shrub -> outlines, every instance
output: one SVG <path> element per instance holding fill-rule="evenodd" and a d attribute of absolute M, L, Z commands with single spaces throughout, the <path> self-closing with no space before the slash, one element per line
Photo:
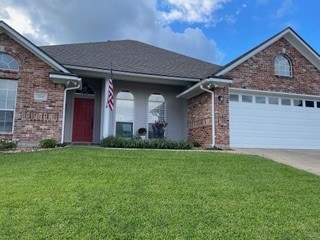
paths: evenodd
<path fill-rule="evenodd" d="M 103 147 L 124 148 L 136 148 L 157 149 L 191 149 L 193 145 L 186 141 L 177 141 L 162 139 L 142 140 L 137 138 L 127 139 L 121 137 L 115 136 L 110 136 L 106 138 L 104 138 L 101 142 L 101 146 Z"/>
<path fill-rule="evenodd" d="M 194 147 L 201 147 L 201 145 L 198 141 L 194 141 L 193 144 Z"/>
<path fill-rule="evenodd" d="M 17 147 L 17 143 L 13 141 L 9 141 L 1 140 L 0 143 L 0 151 L 8 150 L 13 149 L 15 149 Z"/>
<path fill-rule="evenodd" d="M 123 144 L 123 140 L 125 139 L 115 136 L 108 136 L 108 137 L 103 139 L 100 144 L 101 144 L 102 147 L 122 147 Z"/>
<path fill-rule="evenodd" d="M 145 128 L 139 128 L 138 130 L 138 134 L 141 135 L 145 135 L 147 131 L 147 129 Z"/>
<path fill-rule="evenodd" d="M 40 147 L 43 148 L 55 148 L 57 145 L 57 141 L 54 139 L 45 139 L 41 141 L 40 142 Z"/>

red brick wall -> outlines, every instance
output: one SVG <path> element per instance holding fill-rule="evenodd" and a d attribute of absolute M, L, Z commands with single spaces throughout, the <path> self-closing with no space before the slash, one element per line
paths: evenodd
<path fill-rule="evenodd" d="M 230 144 L 229 135 L 229 89 L 230 88 L 227 87 L 223 88 L 216 88 L 214 92 L 215 92 L 215 136 L 216 134 L 215 142 L 215 146 L 218 148 L 224 149 L 228 149 Z M 218 98 L 222 97 L 222 99 Z"/>
<path fill-rule="evenodd" d="M 232 87 L 269 91 L 279 91 L 288 93 L 292 93 L 316 95 L 320 95 L 320 71 L 316 68 L 304 57 L 295 48 L 291 46 L 289 42 L 283 38 L 278 41 L 264 50 L 257 54 L 226 74 L 226 76 L 233 79 Z M 291 59 L 293 68 L 293 77 L 285 77 L 275 76 L 274 71 L 274 58 L 282 52 L 282 48 L 285 48 L 285 54 Z"/>
<path fill-rule="evenodd" d="M 197 141 L 203 145 L 208 147 L 212 145 L 212 104 L 211 93 L 206 92 L 192 98 L 187 101 L 188 140 L 191 142 Z M 215 146 L 224 149 L 229 148 L 229 118 L 228 97 L 228 87 L 223 88 L 218 88 L 214 89 L 215 97 L 215 137 Z M 219 97 L 222 97 L 221 101 Z"/>
<path fill-rule="evenodd" d="M 281 39 L 275 43 L 246 61 L 225 75 L 233 80 L 232 88 L 243 88 L 257 90 L 304 94 L 316 95 L 320 95 L 320 71 L 316 68 L 298 51 L 285 39 Z M 188 100 L 188 139 L 191 141 L 197 141 L 205 145 L 211 144 L 211 97 L 209 93 L 203 93 Z M 215 90 L 215 116 L 216 146 L 220 148 L 229 148 L 229 103 L 228 88 Z M 277 55 L 281 53 L 283 48 L 285 49 L 285 54 L 291 59 L 293 68 L 293 77 L 285 77 L 275 76 L 274 71 L 274 60 Z M 223 102 L 218 102 L 218 96 L 223 96 Z"/>
<path fill-rule="evenodd" d="M 206 92 L 192 98 L 187 100 L 187 117 L 188 137 L 188 141 L 192 142 L 196 141 L 204 145 L 210 145 L 212 142 L 212 128 L 211 105 L 211 94 Z"/>
<path fill-rule="evenodd" d="M 20 68 L 19 72 L 5 71 L 0 71 L 0 79 L 12 79 L 18 81 L 17 98 L 14 125 L 14 134 L 0 134 L 0 139 L 10 139 L 19 141 L 20 145 L 33 145 L 43 139 L 54 138 L 58 141 L 60 141 L 62 125 L 63 101 L 64 86 L 55 84 L 48 77 L 49 73 L 54 71 L 53 69 L 30 52 L 5 34 L 1 32 L 0 37 L 0 45 L 4 48 L 4 52 L 9 54 L 12 56 L 19 62 Z M 38 101 L 34 100 L 34 93 L 47 93 L 47 101 Z"/>

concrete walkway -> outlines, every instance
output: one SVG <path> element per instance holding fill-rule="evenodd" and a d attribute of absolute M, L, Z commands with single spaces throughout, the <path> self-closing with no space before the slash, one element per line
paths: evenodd
<path fill-rule="evenodd" d="M 320 150 L 298 150 L 276 149 L 236 149 L 237 152 L 250 154 L 262 156 L 273 160 L 277 162 L 285 164 L 296 168 L 301 169 L 314 174 L 320 175 Z"/>

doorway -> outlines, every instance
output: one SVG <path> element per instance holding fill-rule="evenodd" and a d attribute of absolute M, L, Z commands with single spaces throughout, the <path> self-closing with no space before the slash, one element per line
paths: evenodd
<path fill-rule="evenodd" d="M 75 98 L 74 101 L 74 111 L 73 124 L 72 141 L 75 142 L 86 142 L 91 143 L 93 140 L 93 135 L 94 113 L 94 99 L 89 99 Z"/>

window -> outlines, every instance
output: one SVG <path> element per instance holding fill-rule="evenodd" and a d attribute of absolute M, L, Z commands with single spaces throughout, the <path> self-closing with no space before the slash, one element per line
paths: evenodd
<path fill-rule="evenodd" d="M 246 95 L 242 95 L 242 102 L 252 103 L 253 99 L 252 100 L 252 96 Z"/>
<path fill-rule="evenodd" d="M 303 105 L 303 100 L 299 100 L 295 99 L 293 100 L 294 106 L 302 107 Z"/>
<path fill-rule="evenodd" d="M 278 98 L 274 97 L 269 97 L 269 104 L 278 105 L 279 103 L 279 102 Z"/>
<path fill-rule="evenodd" d="M 320 102 L 317 102 L 317 108 L 320 108 Z"/>
<path fill-rule="evenodd" d="M 307 108 L 308 107 L 312 107 L 313 109 L 314 105 L 314 101 L 307 101 L 305 103 Z"/>
<path fill-rule="evenodd" d="M 11 80 L 0 80 L 0 133 L 12 133 L 13 131 L 14 114 L 15 110 L 16 101 L 17 89 L 17 81 Z"/>
<path fill-rule="evenodd" d="M 287 56 L 283 55 L 277 55 L 275 59 L 274 65 L 275 71 L 275 75 L 289 77 L 293 76 L 292 75 L 292 66 L 291 62 Z"/>
<path fill-rule="evenodd" d="M 230 94 L 229 99 L 230 101 L 235 102 L 239 102 L 239 95 L 234 94 Z"/>
<path fill-rule="evenodd" d="M 122 91 L 117 94 L 116 101 L 116 111 L 115 115 L 116 123 L 116 136 L 127 137 L 132 137 L 133 135 L 133 130 L 134 108 L 134 97 L 132 93 L 128 91 Z"/>
<path fill-rule="evenodd" d="M 265 104 L 266 102 L 266 98 L 262 96 L 256 96 L 255 99 L 256 103 Z"/>
<path fill-rule="evenodd" d="M 165 121 L 165 101 L 164 97 L 160 94 L 158 93 L 155 93 L 151 94 L 148 100 L 148 138 L 154 138 L 156 137 L 156 133 L 154 131 L 153 127 L 155 122 L 161 121 Z"/>
<path fill-rule="evenodd" d="M 16 59 L 11 56 L 11 55 L 4 53 L 0 53 L 0 70 L 4 70 L 19 71 L 19 65 Z"/>
<path fill-rule="evenodd" d="M 281 99 L 281 105 L 283 105 L 290 106 L 291 104 L 291 99 Z"/>

